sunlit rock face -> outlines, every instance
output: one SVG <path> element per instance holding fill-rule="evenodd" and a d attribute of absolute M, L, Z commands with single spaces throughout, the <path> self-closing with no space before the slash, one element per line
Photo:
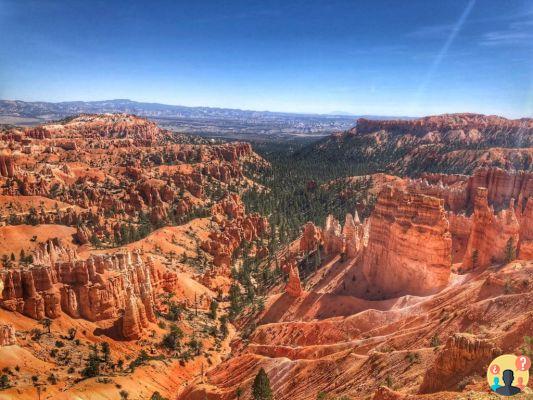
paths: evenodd
<path fill-rule="evenodd" d="M 363 265 L 363 273 L 370 284 L 376 288 L 378 295 L 385 297 L 393 297 L 404 294 L 423 295 L 433 293 L 441 289 L 447 284 L 450 275 L 452 240 L 442 200 L 429 196 L 408 193 L 388 186 L 379 196 L 376 207 L 370 218 L 370 225 L 368 245 L 365 251 Z"/>
<path fill-rule="evenodd" d="M 8 324 L 4 324 L 0 323 L 0 347 L 5 346 L 10 346 L 16 344 L 16 334 L 15 330 L 13 326 Z"/>
<path fill-rule="evenodd" d="M 463 376 L 470 374 L 481 374 L 485 373 L 485 366 L 502 351 L 495 347 L 490 341 L 479 339 L 471 335 L 459 333 L 449 337 L 444 348 L 440 351 L 431 367 L 427 370 L 420 388 L 420 393 L 432 393 L 455 388 Z M 462 373 L 457 374 L 458 370 Z"/>
<path fill-rule="evenodd" d="M 506 261 L 513 255 L 523 260 L 532 259 L 533 253 L 533 173 L 525 171 L 509 171 L 498 168 L 479 168 L 470 177 L 462 175 L 426 174 L 420 179 L 408 179 L 407 186 L 411 191 L 440 198 L 444 201 L 453 241 L 452 262 L 462 264 L 462 270 L 466 271 L 476 268 L 485 268 L 492 264 Z"/>
<path fill-rule="evenodd" d="M 353 217 L 349 212 L 346 216 L 344 225 L 342 231 L 345 241 L 345 253 L 348 258 L 354 258 L 362 251 L 364 243 L 364 227 L 359 218 L 356 210 Z"/>
<path fill-rule="evenodd" d="M 310 253 L 318 249 L 322 242 L 322 232 L 320 228 L 316 226 L 311 222 L 304 224 L 302 236 L 299 243 L 299 248 L 301 252 L 306 253 Z"/>
<path fill-rule="evenodd" d="M 485 268 L 492 264 L 505 261 L 510 256 L 506 253 L 512 248 L 516 248 L 519 238 L 520 226 L 515 213 L 514 206 L 514 200 L 510 201 L 509 208 L 495 214 L 493 208 L 488 205 L 488 189 L 479 186 L 476 191 L 476 196 L 474 202 L 474 213 L 472 225 L 472 229 L 463 263 L 463 269 L 481 268 Z"/>
<path fill-rule="evenodd" d="M 268 220 L 256 213 L 246 214 L 244 205 L 238 194 L 230 194 L 213 206 L 211 211 L 212 219 L 217 225 L 217 229 L 210 232 L 208 239 L 201 243 L 202 249 L 213 256 L 213 264 L 218 267 L 224 267 L 229 273 L 229 268 L 231 264 L 233 255 L 235 251 L 243 241 L 251 242 L 256 239 L 265 235 L 268 231 L 269 227 Z"/>
<path fill-rule="evenodd" d="M 46 317 L 54 319 L 59 317 L 63 312 L 74 318 L 81 318 L 92 321 L 123 318 L 123 334 L 126 339 L 139 338 L 143 328 L 148 327 L 148 321 L 152 322 L 156 320 L 153 308 L 156 289 L 167 285 L 162 279 L 173 279 L 163 275 L 150 263 L 143 262 L 139 254 L 126 252 L 108 256 L 93 256 L 87 260 L 54 261 L 44 265 L 34 265 L 0 272 L 3 288 L 0 306 L 11 311 L 17 311 L 33 319 L 40 320 Z M 40 260 L 50 260 L 49 256 L 45 257 L 41 256 Z"/>
<path fill-rule="evenodd" d="M 303 290 L 300 279 L 297 264 L 291 263 L 287 266 L 288 270 L 288 281 L 285 287 L 285 291 L 288 295 L 296 298 L 302 296 Z"/>
<path fill-rule="evenodd" d="M 341 226 L 338 220 L 331 215 L 328 215 L 323 233 L 325 255 L 331 255 L 338 254 L 344 251 L 344 237 Z"/>
<path fill-rule="evenodd" d="M 8 154 L 0 154 L 0 177 L 6 177 L 10 178 L 15 177 L 16 169 L 16 164 L 15 160 L 13 156 Z"/>

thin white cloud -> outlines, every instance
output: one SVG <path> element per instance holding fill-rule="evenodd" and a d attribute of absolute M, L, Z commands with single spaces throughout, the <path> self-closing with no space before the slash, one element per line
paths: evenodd
<path fill-rule="evenodd" d="M 522 46 L 533 47 L 533 19 L 528 19 L 526 20 L 513 22 L 505 29 L 488 32 L 484 34 L 480 43 L 481 45 L 488 46 Z"/>

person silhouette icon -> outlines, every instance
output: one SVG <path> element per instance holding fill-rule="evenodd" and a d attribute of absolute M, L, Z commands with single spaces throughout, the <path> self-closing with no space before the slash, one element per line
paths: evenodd
<path fill-rule="evenodd" d="M 499 383 L 499 377 L 495 376 L 493 379 L 493 385 L 492 383 L 491 388 L 494 392 L 495 391 L 502 386 Z"/>
<path fill-rule="evenodd" d="M 502 386 L 496 390 L 496 393 L 505 396 L 512 396 L 521 392 L 520 388 L 513 386 L 512 385 L 512 384 L 514 380 L 514 373 L 512 370 L 508 369 L 503 371 L 503 381 L 505 385 L 506 386 Z"/>
<path fill-rule="evenodd" d="M 516 386 L 522 391 L 524 390 L 525 386 L 523 382 L 523 377 L 518 377 L 517 380 L 518 382 Z"/>

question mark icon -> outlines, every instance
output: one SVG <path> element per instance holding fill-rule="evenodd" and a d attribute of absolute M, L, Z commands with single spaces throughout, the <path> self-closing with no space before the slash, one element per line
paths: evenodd
<path fill-rule="evenodd" d="M 523 355 L 522 355 L 518 357 L 517 357 L 515 365 L 518 371 L 528 371 L 531 366 L 531 361 L 527 356 Z"/>

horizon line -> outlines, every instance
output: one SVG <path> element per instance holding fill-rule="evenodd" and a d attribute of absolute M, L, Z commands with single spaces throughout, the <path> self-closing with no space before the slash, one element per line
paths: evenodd
<path fill-rule="evenodd" d="M 382 117 L 404 119 L 415 119 L 434 116 L 468 114 L 477 115 L 502 117 L 511 120 L 531 119 L 533 116 L 527 116 L 513 117 L 503 114 L 488 113 L 473 111 L 460 111 L 436 113 L 431 113 L 420 115 L 390 114 L 357 113 L 338 111 L 341 113 L 329 112 L 321 112 L 290 111 L 268 110 L 260 110 L 236 107 L 196 105 L 190 105 L 163 103 L 158 101 L 133 100 L 130 98 L 119 98 L 95 100 L 64 100 L 58 101 L 36 100 L 6 99 L 0 98 L 0 101 L 7 101 L 27 103 L 46 103 L 50 104 L 81 103 L 92 103 L 122 101 L 128 101 L 133 103 L 190 108 L 205 108 L 219 110 L 232 110 L 246 112 L 268 113 L 315 116 L 330 116 L 343 117 L 347 118 L 352 117 L 362 118 L 367 117 Z"/>

